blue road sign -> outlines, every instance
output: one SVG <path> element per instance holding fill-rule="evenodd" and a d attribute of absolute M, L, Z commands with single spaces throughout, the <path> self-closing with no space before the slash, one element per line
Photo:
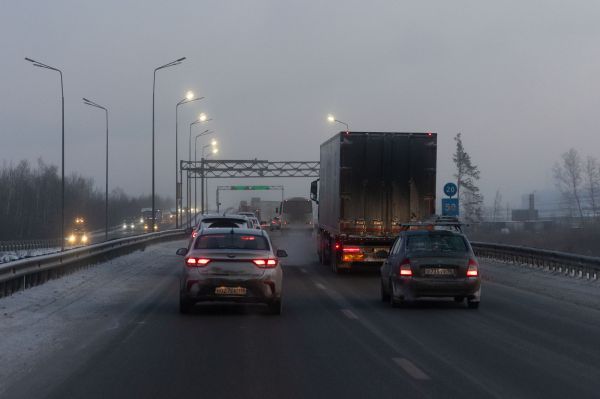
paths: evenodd
<path fill-rule="evenodd" d="M 442 216 L 446 216 L 457 217 L 459 216 L 459 203 L 458 198 L 443 198 L 442 201 Z"/>
<path fill-rule="evenodd" d="M 450 197 L 451 197 L 457 194 L 457 191 L 458 189 L 456 184 L 450 182 L 445 184 L 443 190 L 446 195 Z"/>

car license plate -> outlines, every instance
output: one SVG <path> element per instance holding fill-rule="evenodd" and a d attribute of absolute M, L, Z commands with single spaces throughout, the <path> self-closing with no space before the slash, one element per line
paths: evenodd
<path fill-rule="evenodd" d="M 228 287 L 223 286 L 215 288 L 215 294 L 218 295 L 229 295 L 242 296 L 246 295 L 247 291 L 247 289 L 243 287 Z"/>
<path fill-rule="evenodd" d="M 455 274 L 455 270 L 450 268 L 425 268 L 423 273 L 427 276 L 442 277 L 454 276 Z"/>

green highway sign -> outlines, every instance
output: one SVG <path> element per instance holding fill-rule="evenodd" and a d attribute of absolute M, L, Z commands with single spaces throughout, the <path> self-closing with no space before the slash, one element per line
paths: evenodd
<path fill-rule="evenodd" d="M 247 186 L 243 186 L 239 185 L 241 186 L 231 186 L 230 190 L 245 190 L 243 191 L 250 190 L 270 190 L 274 187 L 270 186 L 259 185 Z M 278 190 L 281 187 L 277 187 Z"/>

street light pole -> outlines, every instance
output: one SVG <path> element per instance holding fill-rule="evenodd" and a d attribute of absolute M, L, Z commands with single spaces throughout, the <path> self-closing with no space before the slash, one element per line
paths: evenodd
<path fill-rule="evenodd" d="M 203 214 L 205 210 L 205 192 L 207 195 L 207 181 L 208 181 L 205 177 L 205 161 L 209 156 L 218 152 L 218 148 L 215 147 L 217 144 L 216 140 L 212 140 L 211 144 L 204 145 L 202 148 L 201 169 L 202 173 L 201 180 L 201 209 Z M 213 148 L 212 152 L 206 155 L 205 158 L 204 152 L 206 148 L 210 147 L 211 145 Z M 206 183 L 206 188 L 204 187 Z M 208 202 L 206 200 L 206 205 Z"/>
<path fill-rule="evenodd" d="M 197 146 L 198 138 L 206 135 L 214 133 L 214 131 L 210 130 L 205 130 L 205 131 L 195 136 L 194 151 L 194 163 L 198 162 L 197 161 Z M 198 179 L 194 178 L 194 206 L 197 212 L 198 207 L 197 206 L 197 180 Z M 203 210 L 202 208 L 202 213 L 204 213 Z"/>
<path fill-rule="evenodd" d="M 175 133 L 176 171 L 176 191 L 175 195 L 176 203 L 176 228 L 179 228 L 179 214 L 182 203 L 181 197 L 182 193 L 181 187 L 180 185 L 178 191 L 178 184 L 182 185 L 181 181 L 178 182 L 178 167 L 179 169 L 178 160 L 178 109 L 180 105 L 185 104 L 203 99 L 205 97 L 194 97 L 194 94 L 192 92 L 188 92 L 185 98 L 180 101 L 176 104 L 176 126 Z"/>
<path fill-rule="evenodd" d="M 109 139 L 108 116 L 108 110 L 107 108 L 85 98 L 83 98 L 84 104 L 101 109 L 105 111 L 106 123 L 106 147 L 105 170 L 105 241 L 109 240 L 108 239 L 108 184 L 109 176 L 108 172 L 109 168 L 109 150 L 108 152 L 109 144 Z"/>
<path fill-rule="evenodd" d="M 149 231 L 154 231 L 156 223 L 155 196 L 155 96 L 156 76 L 156 72 L 159 70 L 178 65 L 187 58 L 183 57 L 169 63 L 163 65 L 154 69 L 153 83 L 152 102 L 152 223 Z"/>
<path fill-rule="evenodd" d="M 61 251 L 64 251 L 65 247 L 65 233 L 64 235 L 65 227 L 65 133 L 64 92 L 63 75 L 61 70 L 59 69 L 26 57 L 25 60 L 32 63 L 34 66 L 51 70 L 58 72 L 60 76 L 61 92 L 61 104 L 62 112 L 61 110 L 62 127 L 61 142 L 62 140 L 61 149 L 61 219 L 61 228 L 60 232 L 61 236 Z"/>

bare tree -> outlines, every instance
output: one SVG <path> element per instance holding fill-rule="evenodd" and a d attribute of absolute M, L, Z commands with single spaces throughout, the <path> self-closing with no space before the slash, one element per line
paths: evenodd
<path fill-rule="evenodd" d="M 557 187 L 561 193 L 568 201 L 570 205 L 570 210 L 571 212 L 574 206 L 577 210 L 580 218 L 583 218 L 583 212 L 581 200 L 582 172 L 582 161 L 577 151 L 573 148 L 562 154 L 562 163 L 556 163 L 553 170 Z"/>
<path fill-rule="evenodd" d="M 593 214 L 594 218 L 598 216 L 598 196 L 600 193 L 600 165 L 596 157 L 588 156 L 586 160 L 585 167 L 585 189 L 589 198 L 589 204 Z"/>
<path fill-rule="evenodd" d="M 455 176 L 457 180 L 457 194 L 465 219 L 469 221 L 481 221 L 482 217 L 482 212 L 483 198 L 476 183 L 480 177 L 480 173 L 478 167 L 472 164 L 470 156 L 465 150 L 462 142 L 461 133 L 458 133 L 454 139 L 456 143 L 456 151 L 453 156 L 453 160 L 456 166 L 456 171 Z"/>

